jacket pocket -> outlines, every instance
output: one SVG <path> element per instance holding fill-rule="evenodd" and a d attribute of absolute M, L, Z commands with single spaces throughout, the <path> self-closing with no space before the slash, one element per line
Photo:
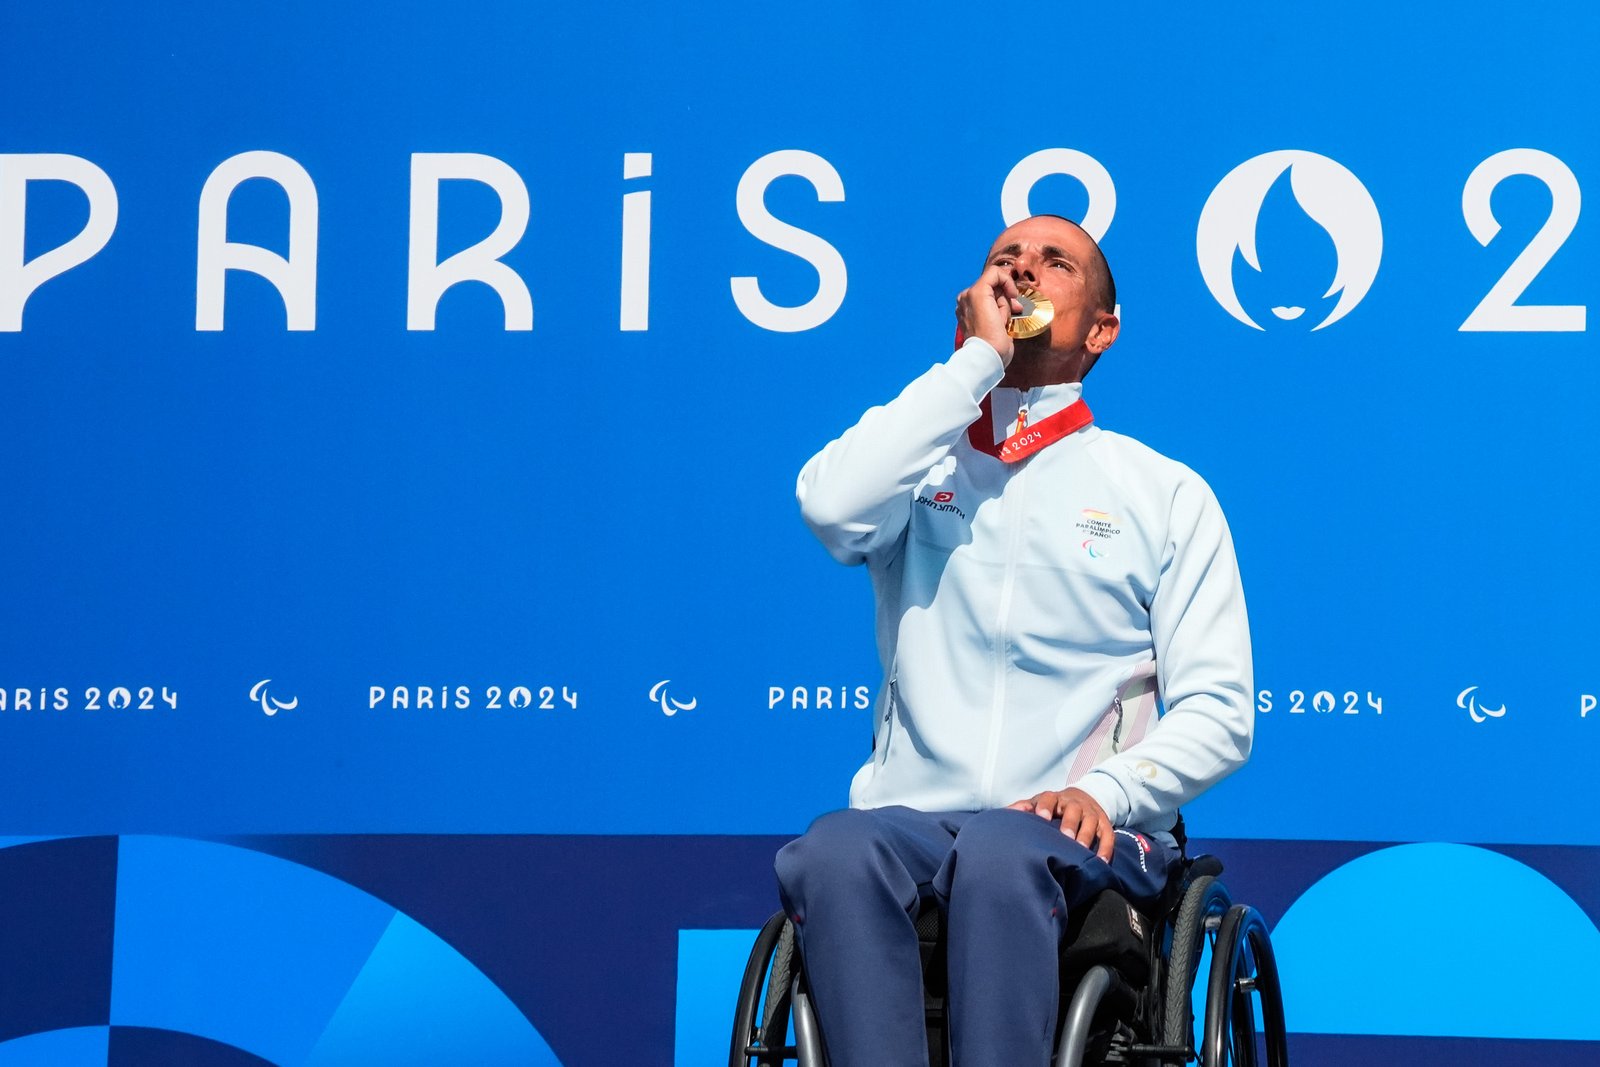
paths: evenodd
<path fill-rule="evenodd" d="M 898 695 L 897 678 L 891 678 L 889 684 L 881 718 L 874 742 L 874 753 L 875 761 L 881 768 L 887 761 L 897 718 L 899 699 Z"/>
<path fill-rule="evenodd" d="M 1099 716 L 1095 726 L 1080 747 L 1069 772 L 1069 781 L 1075 781 L 1127 747 L 1137 743 L 1147 734 L 1153 717 L 1156 698 L 1156 666 L 1153 660 L 1135 667 L 1128 678 L 1118 687 L 1105 711 Z"/>

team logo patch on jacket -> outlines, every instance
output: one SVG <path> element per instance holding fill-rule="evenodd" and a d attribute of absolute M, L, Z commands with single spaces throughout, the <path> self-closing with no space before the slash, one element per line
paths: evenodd
<path fill-rule="evenodd" d="M 1112 540 L 1121 535 L 1122 529 L 1120 520 L 1109 512 L 1094 508 L 1082 508 L 1080 520 L 1075 524 L 1078 531 L 1088 536 L 1081 542 L 1081 547 L 1091 559 L 1104 558 L 1110 554 Z"/>

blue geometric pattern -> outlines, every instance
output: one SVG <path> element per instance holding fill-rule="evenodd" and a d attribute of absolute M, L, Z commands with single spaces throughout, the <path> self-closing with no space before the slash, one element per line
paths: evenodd
<path fill-rule="evenodd" d="M 556 1058 L 518 1010 L 478 969 L 443 941 L 406 915 L 397 912 L 305 1062 L 330 1067 L 363 1063 L 425 1067 L 444 1063 L 526 1064 L 532 1067 L 560 1067 Z"/>
<path fill-rule="evenodd" d="M 674 1055 L 675 1067 L 702 1067 L 726 1056 L 731 1028 L 731 1004 L 758 931 L 753 929 L 721 930 L 686 930 L 679 930 Z"/>
<path fill-rule="evenodd" d="M 108 1061 L 110 1028 L 105 1026 L 85 1026 L 43 1031 L 0 1043 L 0 1067 L 105 1067 Z"/>
<path fill-rule="evenodd" d="M 116 838 L 100 837 L 23 843 L 0 850 L 0 1043 L 37 1033 L 102 1028 L 109 1022 L 111 958 L 113 952 Z M 81 1035 L 58 1038 L 67 1047 L 82 1048 Z"/>
<path fill-rule="evenodd" d="M 412 919 L 354 886 L 291 861 L 229 845 L 177 838 L 128 836 L 113 838 L 0 838 L 0 906 L 10 921 L 0 926 L 0 1066 L 181 1063 L 222 1067 L 256 1064 L 431 1064 L 461 1062 L 559 1067 L 559 1061 L 516 1005 L 460 953 Z"/>
<path fill-rule="evenodd" d="M 276 1064 L 303 1063 L 393 916 L 393 909 L 320 873 L 266 855 L 204 842 L 168 838 L 124 837 L 120 840 L 111 1020 L 115 1024 L 145 1026 L 201 1035 L 255 1052 Z"/>
<path fill-rule="evenodd" d="M 39 839 L 0 849 L 0 1067 L 257 1067 L 261 1064 L 453 1063 L 554 1065 L 558 1059 L 525 1016 L 536 1018 L 569 1067 L 614 1067 L 618 1046 L 633 1041 L 628 1062 L 712 1063 L 725 1056 L 732 999 L 753 933 L 775 905 L 766 861 L 783 839 L 449 838 L 419 848 L 415 838 L 353 837 L 261 841 L 254 847 L 148 837 Z M 1600 1042 L 1589 1006 L 1600 999 L 1581 962 L 1596 957 L 1600 936 L 1589 917 L 1600 895 L 1596 850 L 1522 849 L 1519 859 L 1461 845 L 1405 845 L 1358 856 L 1350 844 L 1299 843 L 1292 858 L 1271 842 L 1211 842 L 1230 862 L 1229 885 L 1278 921 L 1274 930 L 1295 1060 L 1311 1067 L 1359 1062 L 1590 1063 Z M 483 894 L 483 877 L 493 870 L 505 884 Z M 304 866 L 322 856 L 339 877 Z M 638 892 L 640 871 L 652 871 L 650 892 Z M 301 863 L 257 850 L 277 847 Z M 429 929 L 444 931 L 471 959 Z M 554 937 L 553 924 L 579 931 Z"/>
<path fill-rule="evenodd" d="M 459 953 L 388 905 L 335 878 L 272 856 L 220 844 L 172 838 L 123 837 L 119 860 L 111 1022 L 205 1036 L 280 1064 L 431 1064 L 456 1062 L 558 1065 L 557 1060 L 522 1013 Z"/>
<path fill-rule="evenodd" d="M 1286 1013 L 1291 1029 L 1318 1033 L 1600 1040 L 1600 984 L 1594 964 L 1600 957 L 1600 930 L 1572 899 L 1541 873 L 1496 852 L 1458 844 L 1429 843 L 1396 846 L 1365 855 L 1335 870 L 1306 890 L 1273 930 L 1272 939 L 1286 994 Z"/>

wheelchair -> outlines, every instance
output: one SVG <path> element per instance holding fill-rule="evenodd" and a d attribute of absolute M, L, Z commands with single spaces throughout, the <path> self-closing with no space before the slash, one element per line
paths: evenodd
<path fill-rule="evenodd" d="M 1287 1067 L 1286 1030 L 1277 970 L 1265 922 L 1254 907 L 1234 903 L 1220 878 L 1223 864 L 1213 856 L 1183 856 L 1181 869 L 1148 915 L 1113 891 L 1103 892 L 1075 911 L 1064 940 L 1060 961 L 1062 999 L 1053 1067 L 1078 1067 L 1083 1064 L 1178 1067 L 1196 1061 L 1204 1067 Z M 738 994 L 729 1067 L 826 1067 L 827 1060 L 790 920 L 780 911 L 759 931 Z M 930 902 L 916 919 L 922 954 L 929 1053 L 932 1067 L 948 1064 L 941 912 Z M 1197 981 L 1204 982 L 1204 1006 L 1197 1019 L 1194 1007 Z M 1209 972 L 1200 975 L 1201 964 L 1209 955 Z"/>

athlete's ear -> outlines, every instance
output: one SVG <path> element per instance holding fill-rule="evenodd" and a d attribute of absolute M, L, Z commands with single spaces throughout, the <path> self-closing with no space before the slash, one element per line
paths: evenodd
<path fill-rule="evenodd" d="M 1090 353 L 1097 356 L 1114 343 L 1120 333 L 1120 322 L 1116 315 L 1108 312 L 1100 312 L 1085 341 L 1085 346 Z"/>

